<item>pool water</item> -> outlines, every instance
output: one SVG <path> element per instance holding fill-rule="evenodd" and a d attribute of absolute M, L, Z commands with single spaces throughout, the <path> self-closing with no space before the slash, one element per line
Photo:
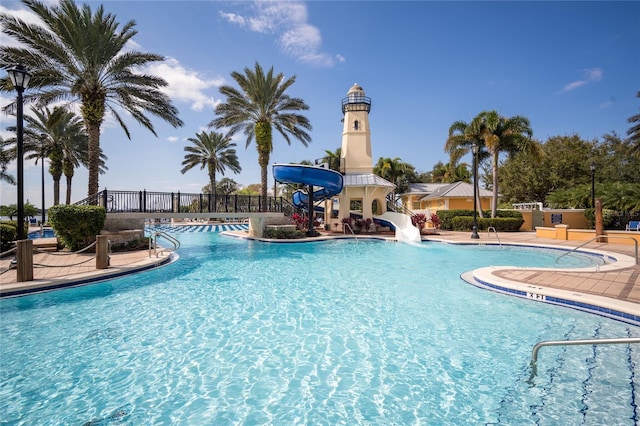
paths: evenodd
<path fill-rule="evenodd" d="M 42 234 L 40 231 L 29 232 L 27 237 L 30 239 L 47 238 L 51 238 L 55 237 L 55 233 L 54 229 L 46 228 L 42 230 Z"/>
<path fill-rule="evenodd" d="M 240 424 L 379 425 L 470 424 L 599 424 L 634 425 L 640 420 L 640 348 L 632 345 L 551 347 L 540 350 L 535 384 L 527 384 L 532 346 L 540 340 L 623 337 L 640 337 L 639 327 L 577 311 L 498 294 L 468 285 L 458 277 L 463 271 L 490 265 L 554 266 L 558 252 L 495 247 L 457 246 L 427 242 L 420 246 L 376 241 L 339 241 L 298 244 L 269 244 L 228 238 L 212 233 L 176 234 L 182 244 L 179 261 L 156 270 L 93 285 L 0 301 L 0 393 L 2 421 L 11 424 Z M 593 264 L 590 257 L 571 255 L 561 259 L 576 266 Z"/>

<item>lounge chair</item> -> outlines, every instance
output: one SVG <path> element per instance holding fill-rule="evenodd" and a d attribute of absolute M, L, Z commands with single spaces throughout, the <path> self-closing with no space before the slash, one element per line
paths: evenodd
<path fill-rule="evenodd" d="M 640 221 L 630 221 L 626 226 L 626 231 L 633 231 L 640 232 Z"/>

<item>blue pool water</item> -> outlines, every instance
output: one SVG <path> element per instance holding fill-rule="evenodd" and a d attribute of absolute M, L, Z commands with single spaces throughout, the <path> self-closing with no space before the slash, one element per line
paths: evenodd
<path fill-rule="evenodd" d="M 601 424 L 634 425 L 639 421 L 640 348 L 632 345 L 545 348 L 540 351 L 535 385 L 527 384 L 532 346 L 541 340 L 640 336 L 640 328 L 594 315 L 494 293 L 465 284 L 459 277 L 461 272 L 487 265 L 553 266 L 559 252 L 425 243 L 419 247 L 399 243 L 338 241 L 301 244 L 269 244 L 226 238 L 214 233 L 181 233 L 180 261 L 156 270 L 93 285 L 0 301 L 0 421 L 9 424 L 109 424 L 314 425 L 539 424 L 544 425 Z M 591 258 L 571 255 L 562 259 L 575 266 L 592 264 Z"/>
<path fill-rule="evenodd" d="M 55 237 L 55 233 L 53 229 L 47 228 L 48 229 L 44 229 L 42 233 L 39 231 L 29 232 L 28 234 L 28 238 L 30 239 L 47 238 L 51 238 Z"/>

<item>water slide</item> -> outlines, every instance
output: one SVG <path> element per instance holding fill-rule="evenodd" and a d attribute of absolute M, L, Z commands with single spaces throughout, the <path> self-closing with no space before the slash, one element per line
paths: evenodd
<path fill-rule="evenodd" d="M 389 222 L 395 229 L 395 236 L 398 241 L 413 243 L 420 243 L 421 239 L 420 232 L 417 227 L 412 224 L 411 217 L 405 214 L 394 212 L 386 212 L 383 214 L 378 216 L 374 216 L 374 220 L 381 222 Z"/>
<path fill-rule="evenodd" d="M 313 191 L 312 198 L 313 202 L 324 200 L 340 193 L 343 188 L 343 176 L 338 172 L 333 170 L 320 167 L 303 165 L 283 164 L 273 164 L 273 173 L 275 180 L 279 182 L 298 185 L 300 184 L 319 188 Z M 293 194 L 292 201 L 296 208 L 308 210 L 309 194 L 303 190 L 298 190 Z M 320 207 L 315 207 L 314 210 L 324 210 Z"/>

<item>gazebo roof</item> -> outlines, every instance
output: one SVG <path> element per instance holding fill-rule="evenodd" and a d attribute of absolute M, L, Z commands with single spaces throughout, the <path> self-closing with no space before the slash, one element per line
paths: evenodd
<path fill-rule="evenodd" d="M 344 180 L 344 187 L 363 187 L 368 186 L 387 187 L 394 188 L 396 185 L 386 180 L 381 177 L 374 174 L 368 173 L 370 174 L 346 174 L 343 176 Z"/>

